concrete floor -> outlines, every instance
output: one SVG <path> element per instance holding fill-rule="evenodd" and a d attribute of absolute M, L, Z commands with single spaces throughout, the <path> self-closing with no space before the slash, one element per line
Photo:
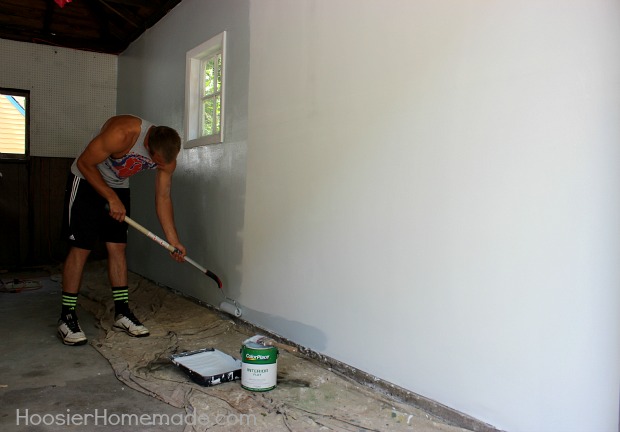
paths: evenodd
<path fill-rule="evenodd" d="M 236 323 L 221 315 L 178 296 L 135 275 L 130 275 L 130 292 L 133 299 L 150 305 L 137 314 L 151 330 L 151 337 L 136 339 L 112 332 L 109 327 L 111 306 L 101 306 L 110 295 L 105 280 L 105 267 L 100 265 L 87 272 L 88 288 L 83 286 L 78 311 L 81 325 L 89 339 L 89 344 L 77 347 L 64 346 L 55 335 L 62 291 L 57 268 L 18 274 L 0 274 L 1 281 L 26 280 L 34 287 L 20 292 L 0 292 L 0 323 L 3 344 L 0 353 L 0 431 L 112 430 L 117 431 L 202 431 L 206 430 L 267 431 L 329 430 L 364 431 L 402 430 L 421 432 L 462 432 L 466 430 L 451 425 L 412 406 L 390 400 L 297 354 L 281 353 L 278 363 L 278 387 L 271 392 L 255 393 L 241 389 L 238 381 L 211 387 L 198 386 L 168 360 L 170 354 L 212 345 L 233 356 L 246 336 Z M 259 419 L 254 425 L 223 426 L 215 424 L 193 428 L 181 420 L 192 412 L 221 412 L 237 416 L 247 415 Z M 176 317 L 183 310 L 191 319 L 182 323 L 167 321 L 166 310 Z M 170 424 L 152 420 L 167 418 Z M 119 422 L 123 414 L 130 416 Z"/>
<path fill-rule="evenodd" d="M 0 327 L 2 331 L 2 348 L 0 352 L 0 431 L 15 431 L 113 430 L 121 432 L 137 431 L 134 426 L 64 426 L 57 422 L 47 425 L 49 418 L 43 419 L 45 414 L 64 415 L 75 413 L 97 413 L 140 414 L 160 413 L 171 415 L 184 413 L 184 410 L 174 407 L 127 387 L 117 379 L 108 361 L 89 344 L 77 347 L 69 347 L 62 344 L 56 335 L 57 320 L 60 313 L 60 285 L 46 276 L 41 277 L 36 273 L 27 274 L 0 275 L 6 281 L 5 276 L 31 280 L 42 285 L 40 289 L 23 291 L 19 293 L 0 293 Z M 99 333 L 92 315 L 78 308 L 81 327 L 90 338 Z M 184 431 L 184 425 L 145 427 L 138 430 L 149 431 Z M 22 420 L 17 424 L 18 409 Z M 29 425 L 24 418 L 27 409 Z M 41 424 L 33 425 L 39 421 L 41 415 Z"/>

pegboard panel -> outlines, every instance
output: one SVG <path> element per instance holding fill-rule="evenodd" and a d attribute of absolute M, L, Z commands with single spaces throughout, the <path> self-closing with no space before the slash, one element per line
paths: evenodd
<path fill-rule="evenodd" d="M 51 157 L 75 157 L 106 120 L 116 112 L 117 56 L 0 39 L 0 87 L 30 90 L 30 154 L 34 156 Z"/>

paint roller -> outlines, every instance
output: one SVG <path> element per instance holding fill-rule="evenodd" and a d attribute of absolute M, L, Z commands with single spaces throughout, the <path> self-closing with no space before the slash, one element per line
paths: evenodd
<path fill-rule="evenodd" d="M 216 282 L 224 299 L 219 305 L 219 309 L 224 312 L 228 313 L 237 317 L 241 317 L 241 310 L 236 301 L 225 296 L 223 292 L 223 284 L 220 278 L 216 274 L 202 266 L 186 255 L 184 260 L 199 270 L 204 274 Z M 125 216 L 123 221 L 140 232 L 172 253 L 181 253 L 181 251 L 153 233 L 128 216 Z M 106 203 L 105 209 L 110 212 L 110 207 Z"/>

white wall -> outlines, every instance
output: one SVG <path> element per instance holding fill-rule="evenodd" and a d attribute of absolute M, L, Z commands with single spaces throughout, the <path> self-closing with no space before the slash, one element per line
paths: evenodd
<path fill-rule="evenodd" d="M 619 192 L 619 4 L 601 0 L 498 2 L 481 1 L 341 0 L 255 0 L 251 2 L 251 60 L 247 187 L 241 303 L 247 308 L 245 316 L 307 346 L 501 428 L 513 431 L 616 431 L 618 424 Z"/>
<path fill-rule="evenodd" d="M 502 2 L 447 0 L 260 0 L 227 2 L 185 0 L 119 57 L 119 112 L 131 112 L 182 129 L 185 52 L 224 29 L 228 30 L 233 78 L 228 80 L 227 144 L 182 152 L 173 190 L 179 228 L 191 256 L 222 275 L 228 293 L 243 304 L 245 318 L 311 348 L 484 421 L 509 431 L 616 431 L 618 426 L 619 341 L 619 185 L 619 6 L 613 0 L 525 1 Z M 211 284 L 195 270 L 180 268 L 137 234 L 131 240 L 130 262 L 132 269 L 209 302 L 220 302 Z M 135 218 L 154 228 L 151 176 L 138 176 L 133 194 Z"/>
<path fill-rule="evenodd" d="M 30 152 L 31 156 L 52 157 L 76 157 L 92 136 L 110 116 L 115 115 L 116 105 L 117 56 L 0 39 L 0 87 L 30 90 Z"/>

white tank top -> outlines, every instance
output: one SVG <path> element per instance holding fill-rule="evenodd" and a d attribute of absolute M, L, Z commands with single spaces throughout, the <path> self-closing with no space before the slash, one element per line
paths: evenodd
<path fill-rule="evenodd" d="M 106 184 L 112 188 L 129 188 L 129 177 L 130 177 L 144 170 L 156 168 L 157 164 L 153 162 L 144 144 L 145 137 L 149 129 L 153 124 L 141 119 L 141 132 L 136 142 L 126 155 L 117 159 L 109 157 L 97 166 Z M 84 178 L 83 174 L 78 170 L 76 158 L 71 167 L 71 172 L 78 177 Z"/>

